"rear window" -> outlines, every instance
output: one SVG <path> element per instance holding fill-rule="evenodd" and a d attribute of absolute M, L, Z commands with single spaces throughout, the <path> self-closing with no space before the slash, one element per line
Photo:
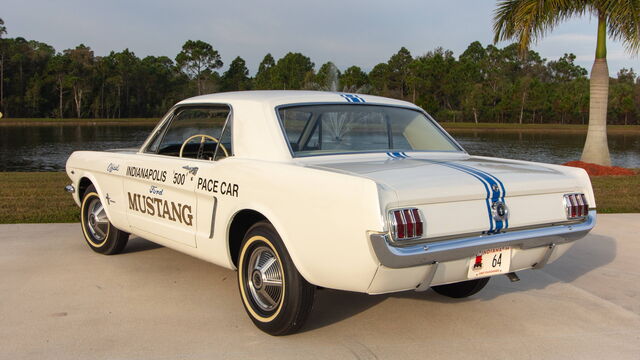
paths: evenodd
<path fill-rule="evenodd" d="M 461 151 L 462 149 L 452 141 L 450 137 L 421 112 L 411 109 L 388 106 L 353 104 L 331 104 L 282 107 L 278 109 L 278 115 L 294 156 L 305 156 L 359 152 L 439 151 Z"/>

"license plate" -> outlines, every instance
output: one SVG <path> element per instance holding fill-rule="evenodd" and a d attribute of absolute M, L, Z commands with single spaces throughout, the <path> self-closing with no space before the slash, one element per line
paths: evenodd
<path fill-rule="evenodd" d="M 508 273 L 510 268 L 511 252 L 511 247 L 500 247 L 502 248 L 489 249 L 482 252 L 471 258 L 469 266 L 468 275 L 470 279 L 495 275 L 499 274 Z"/>

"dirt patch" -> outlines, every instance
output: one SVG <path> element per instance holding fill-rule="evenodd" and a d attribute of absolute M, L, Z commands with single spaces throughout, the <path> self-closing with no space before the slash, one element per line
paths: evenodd
<path fill-rule="evenodd" d="M 590 176 L 609 176 L 613 175 L 624 176 L 629 176 L 637 174 L 635 171 L 630 169 L 614 166 L 603 166 L 595 164 L 578 161 L 572 161 L 562 164 L 562 165 L 581 168 L 587 171 Z"/>

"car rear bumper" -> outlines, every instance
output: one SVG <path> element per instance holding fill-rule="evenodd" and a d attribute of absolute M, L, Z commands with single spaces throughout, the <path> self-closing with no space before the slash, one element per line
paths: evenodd
<path fill-rule="evenodd" d="M 539 269 L 561 256 L 569 249 L 574 241 L 583 237 L 594 227 L 596 219 L 596 211 L 592 209 L 582 222 L 576 223 L 551 225 L 545 227 L 517 230 L 505 233 L 456 238 L 429 242 L 401 247 L 390 245 L 386 234 L 378 233 L 370 234 L 371 243 L 380 265 L 367 291 L 370 294 L 377 294 L 409 290 L 424 291 L 433 286 L 464 281 L 469 279 L 467 274 L 472 257 L 485 250 L 508 246 L 512 248 L 509 272 L 513 272 L 528 269 Z"/>
<path fill-rule="evenodd" d="M 515 231 L 503 233 L 460 238 L 436 242 L 419 244 L 401 247 L 391 245 L 388 240 L 388 234 L 374 233 L 369 236 L 374 252 L 382 265 L 389 268 L 398 269 L 438 263 L 460 259 L 473 256 L 485 250 L 495 248 L 508 246 L 523 249 L 546 247 L 551 248 L 547 256 L 550 256 L 554 246 L 574 241 L 583 237 L 594 227 L 596 220 L 596 210 L 590 210 L 588 215 L 583 222 L 578 223 Z"/>

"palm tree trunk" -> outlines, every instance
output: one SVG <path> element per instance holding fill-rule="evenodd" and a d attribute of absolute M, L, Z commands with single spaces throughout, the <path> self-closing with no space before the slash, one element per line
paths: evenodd
<path fill-rule="evenodd" d="M 581 158 L 581 161 L 607 166 L 611 166 L 610 156 L 608 147 L 606 127 L 609 80 L 609 75 L 606 57 L 606 21 L 602 13 L 599 17 L 596 57 L 591 71 L 590 86 L 590 102 L 588 132 L 585 144 Z"/>

